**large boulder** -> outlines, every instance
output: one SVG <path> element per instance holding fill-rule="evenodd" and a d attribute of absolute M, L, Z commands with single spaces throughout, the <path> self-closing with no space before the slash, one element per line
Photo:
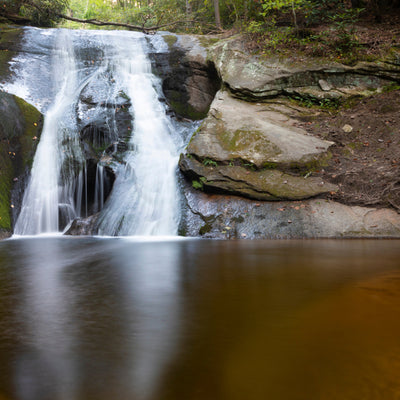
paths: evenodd
<path fill-rule="evenodd" d="M 9 236 L 12 231 L 12 221 L 17 215 L 19 208 L 25 183 L 25 178 L 32 163 L 35 150 L 41 133 L 43 118 L 40 112 L 35 108 L 21 99 L 8 93 L 0 92 L 0 238 Z"/>
<path fill-rule="evenodd" d="M 278 239 L 309 238 L 383 238 L 400 236 L 400 215 L 393 210 L 348 206 L 336 202 L 320 199 L 313 199 L 301 201 L 269 202 L 256 202 L 234 196 L 210 195 L 188 189 L 186 193 L 187 209 L 180 229 L 186 236 L 200 236 L 208 238 L 229 239 Z"/>
<path fill-rule="evenodd" d="M 318 61 L 312 58 L 306 58 L 295 61 L 289 57 L 284 58 L 276 56 L 261 59 L 257 56 L 249 55 L 244 46 L 244 41 L 241 35 L 237 37 L 219 41 L 208 49 L 208 59 L 214 63 L 224 83 L 235 96 L 252 101 L 265 99 L 281 95 L 287 95 L 298 98 L 321 99 L 333 99 L 344 98 L 358 94 L 366 94 L 382 88 L 393 82 L 400 82 L 400 70 L 399 55 L 396 51 L 389 59 L 377 63 L 361 62 L 353 66 L 347 66 L 339 63 Z"/>
<path fill-rule="evenodd" d="M 168 104 L 175 113 L 182 117 L 196 120 L 205 118 L 216 93 L 220 87 L 220 80 L 213 63 L 207 60 L 207 53 L 204 47 L 202 47 L 198 38 L 192 35 L 178 35 L 169 34 L 163 36 L 164 40 L 168 43 L 169 51 L 164 53 L 160 52 L 152 55 L 154 70 L 162 78 L 162 89 Z"/>
<path fill-rule="evenodd" d="M 260 200 L 301 199 L 312 197 L 328 192 L 337 190 L 336 186 L 324 182 L 320 179 L 311 177 L 312 171 L 322 166 L 330 156 L 328 149 L 333 143 L 308 135 L 302 130 L 275 120 L 272 114 L 261 104 L 247 103 L 233 98 L 226 92 L 219 92 L 214 101 L 208 116 L 193 137 L 180 161 L 180 168 L 189 179 L 197 183 L 198 187 L 210 191 L 229 193 Z"/>

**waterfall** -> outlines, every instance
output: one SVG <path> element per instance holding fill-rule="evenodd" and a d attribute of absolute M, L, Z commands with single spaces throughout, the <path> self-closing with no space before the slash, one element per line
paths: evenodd
<path fill-rule="evenodd" d="M 166 45 L 160 37 L 148 39 L 141 33 L 122 31 L 96 31 L 42 30 L 27 28 L 25 35 L 25 54 L 31 51 L 40 55 L 29 61 L 24 55 L 14 60 L 15 79 L 4 86 L 8 91 L 20 95 L 29 102 L 38 106 L 45 115 L 44 126 L 33 163 L 30 178 L 23 198 L 21 210 L 15 225 L 15 234 L 22 235 L 61 232 L 75 219 L 96 215 L 96 228 L 100 235 L 177 235 L 180 216 L 180 199 L 177 181 L 177 166 L 179 155 L 196 126 L 176 121 L 168 116 L 162 93 L 161 82 L 152 72 L 148 51 L 166 51 Z"/>
<path fill-rule="evenodd" d="M 125 160 L 126 164 L 121 167 L 110 198 L 100 217 L 99 228 L 100 234 L 111 235 L 176 235 L 179 220 L 178 199 L 178 194 L 176 186 L 176 171 L 179 154 L 178 150 L 182 145 L 180 137 L 174 134 L 174 130 L 165 113 L 165 109 L 160 102 L 157 90 L 157 81 L 151 71 L 151 64 L 143 49 L 144 43 L 138 40 L 127 43 L 116 41 L 112 44 L 115 51 L 114 58 L 119 61 L 115 64 L 116 75 L 121 82 L 124 90 L 132 101 L 131 112 L 134 117 L 134 131 L 130 141 L 131 150 L 126 156 Z"/>
<path fill-rule="evenodd" d="M 76 144 L 76 132 L 73 120 L 73 95 L 76 90 L 76 69 L 74 53 L 71 42 L 66 32 L 61 30 L 57 44 L 52 53 L 52 74 L 57 93 L 53 103 L 46 113 L 42 134 L 33 163 L 29 184 L 24 194 L 21 211 L 15 225 L 15 235 L 32 235 L 42 233 L 57 232 L 59 227 L 59 203 L 63 204 L 69 211 L 74 209 L 71 199 L 71 191 L 61 187 L 59 177 L 62 163 L 68 157 L 72 157 L 72 147 L 79 148 Z M 68 146 L 71 151 L 66 152 Z M 63 141 L 69 143 L 63 145 Z M 64 192 L 62 197 L 60 192 Z"/>

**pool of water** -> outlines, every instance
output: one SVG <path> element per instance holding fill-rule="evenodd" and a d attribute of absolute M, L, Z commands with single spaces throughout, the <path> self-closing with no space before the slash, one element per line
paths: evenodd
<path fill-rule="evenodd" d="M 293 400 L 400 399 L 400 240 L 231 241 L 70 238 L 56 237 L 0 241 L 0 400 L 7 400 Z"/>

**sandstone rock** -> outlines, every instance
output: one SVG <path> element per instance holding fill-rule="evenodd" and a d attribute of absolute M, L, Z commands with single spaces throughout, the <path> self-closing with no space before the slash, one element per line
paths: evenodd
<path fill-rule="evenodd" d="M 303 199 L 338 190 L 335 185 L 327 184 L 316 178 L 310 177 L 306 179 L 297 172 L 302 171 L 309 176 L 313 169 L 324 163 L 329 156 L 328 150 L 332 143 L 307 135 L 305 131 L 283 123 L 276 113 L 265 109 L 263 105 L 251 104 L 233 98 L 226 92 L 219 92 L 212 105 L 209 115 L 197 131 L 187 147 L 187 154 L 181 157 L 180 168 L 189 179 L 198 180 L 206 191 L 224 192 L 260 200 Z"/>
<path fill-rule="evenodd" d="M 285 199 L 290 200 L 295 200 L 308 198 L 339 189 L 335 185 L 329 184 L 322 181 L 318 178 L 306 178 L 292 175 L 276 170 L 267 169 L 267 170 L 254 171 L 238 166 L 215 166 L 217 167 L 205 166 L 193 158 L 182 158 L 180 165 L 182 171 L 187 175 L 194 177 L 204 177 L 201 181 L 205 189 L 209 191 L 229 193 L 258 200 L 266 200 L 273 201 Z"/>
<path fill-rule="evenodd" d="M 334 87 L 335 96 L 346 97 L 381 88 L 391 82 L 400 80 L 400 65 L 391 60 L 379 64 L 375 63 L 361 62 L 354 66 L 348 66 L 334 62 L 316 63 L 314 59 L 304 60 L 300 63 L 294 61 L 288 57 L 284 59 L 272 56 L 264 59 L 249 54 L 244 47 L 242 38 L 239 36 L 222 40 L 209 48 L 208 57 L 215 65 L 223 81 L 235 96 L 245 99 L 254 100 L 264 99 L 284 94 L 299 93 L 312 90 L 320 98 L 330 98 Z"/>
<path fill-rule="evenodd" d="M 229 162 L 233 160 L 240 160 L 244 162 L 254 164 L 257 168 L 270 167 L 298 167 L 305 166 L 309 163 L 313 164 L 327 156 L 327 151 L 333 143 L 321 140 L 315 137 L 307 135 L 303 130 L 279 123 L 270 122 L 271 113 L 263 110 L 263 106 L 234 99 L 226 92 L 219 92 L 211 107 L 209 115 L 192 139 L 187 148 L 187 153 L 191 154 L 200 159 L 208 158 L 221 162 Z"/>
<path fill-rule="evenodd" d="M 318 82 L 318 83 L 320 87 L 323 91 L 329 91 L 333 89 L 331 88 L 333 88 L 331 84 L 329 84 L 326 80 L 322 79 L 321 78 Z"/>
<path fill-rule="evenodd" d="M 210 195 L 188 189 L 186 193 L 186 199 L 188 207 L 183 223 L 185 232 L 189 236 L 201 236 L 209 238 L 229 239 L 256 239 L 309 238 L 363 238 L 400 237 L 400 215 L 393 210 L 346 206 L 336 202 L 316 199 L 291 202 L 256 202 L 233 196 Z"/>

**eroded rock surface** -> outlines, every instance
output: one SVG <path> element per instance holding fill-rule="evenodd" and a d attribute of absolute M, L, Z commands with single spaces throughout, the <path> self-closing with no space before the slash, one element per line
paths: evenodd
<path fill-rule="evenodd" d="M 278 121 L 260 104 L 253 104 L 234 99 L 226 92 L 219 92 L 211 107 L 209 114 L 188 145 L 186 154 L 181 157 L 180 168 L 190 179 L 200 182 L 205 190 L 229 193 L 260 200 L 297 199 L 307 198 L 338 189 L 335 185 L 327 184 L 320 179 L 308 177 L 312 169 L 322 165 L 330 155 L 328 150 L 332 143 L 307 135 L 304 131 Z"/>
<path fill-rule="evenodd" d="M 222 40 L 208 49 L 208 58 L 213 61 L 223 81 L 235 96 L 252 101 L 262 100 L 280 95 L 296 96 L 305 98 L 328 99 L 344 98 L 358 94 L 366 94 L 389 84 L 400 80 L 400 66 L 396 55 L 379 63 L 360 62 L 354 66 L 347 66 L 339 63 L 323 62 L 313 59 L 306 59 L 296 63 L 290 60 L 276 57 L 261 58 L 256 56 L 249 55 L 244 48 L 243 40 L 239 37 L 232 39 Z"/>
<path fill-rule="evenodd" d="M 318 199 L 289 202 L 256 202 L 233 196 L 209 195 L 188 190 L 186 197 L 188 207 L 184 223 L 182 228 L 187 236 L 199 236 L 211 238 L 250 239 L 314 238 L 357 238 L 400 237 L 400 215 L 393 210 L 362 207 L 352 207 L 328 200 Z"/>
<path fill-rule="evenodd" d="M 213 63 L 207 60 L 207 53 L 204 47 L 200 45 L 199 39 L 194 36 L 188 35 L 175 36 L 171 34 L 163 36 L 169 47 L 169 53 L 163 53 L 153 54 L 153 63 L 155 71 L 161 77 L 163 92 L 169 105 L 177 115 L 194 120 L 205 118 L 215 94 L 220 87 L 220 80 Z"/>

